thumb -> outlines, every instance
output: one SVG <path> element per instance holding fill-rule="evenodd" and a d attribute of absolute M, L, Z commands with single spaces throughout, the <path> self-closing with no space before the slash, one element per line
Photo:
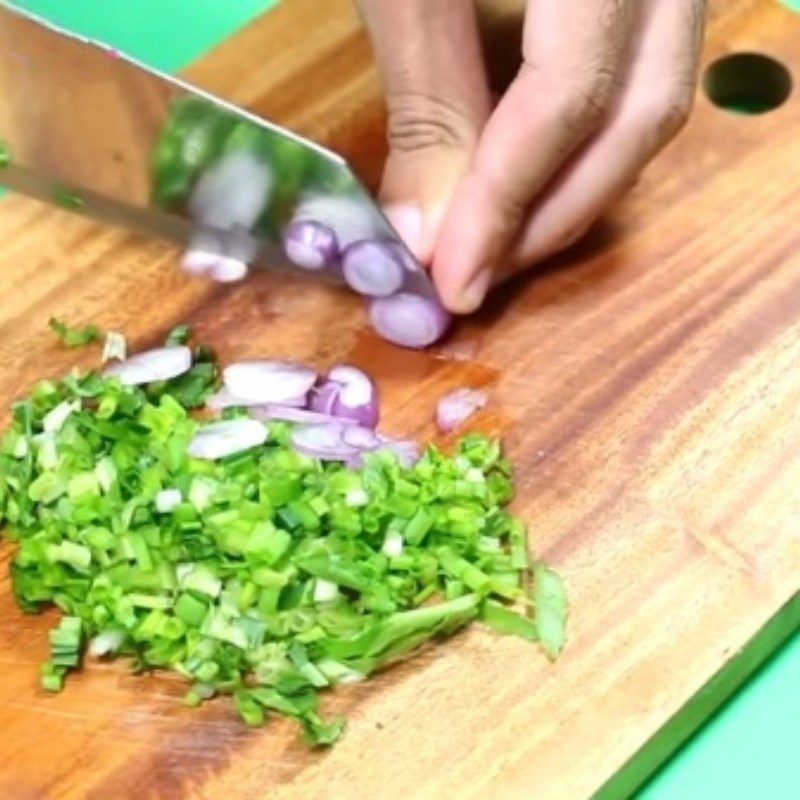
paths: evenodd
<path fill-rule="evenodd" d="M 457 0 L 405 0 L 401 3 L 387 0 L 362 0 L 360 6 L 373 46 L 387 104 L 389 153 L 381 185 L 380 195 L 387 217 L 401 237 L 420 261 L 430 263 L 438 231 L 456 187 L 467 172 L 482 128 L 490 109 L 490 98 L 484 69 L 473 4 Z"/>

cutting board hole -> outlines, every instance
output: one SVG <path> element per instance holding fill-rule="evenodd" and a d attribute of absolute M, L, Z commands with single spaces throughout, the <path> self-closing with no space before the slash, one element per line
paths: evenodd
<path fill-rule="evenodd" d="M 771 57 L 756 52 L 744 52 L 728 55 L 720 58 L 708 66 L 703 77 L 703 88 L 710 101 L 716 106 L 732 113 L 751 115 L 763 114 L 779 107 L 787 100 L 792 91 L 792 77 L 788 69 L 779 61 Z"/>

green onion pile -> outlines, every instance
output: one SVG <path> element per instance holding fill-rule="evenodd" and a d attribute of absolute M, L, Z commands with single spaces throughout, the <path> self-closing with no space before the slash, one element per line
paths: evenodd
<path fill-rule="evenodd" d="M 184 701 L 193 707 L 218 694 L 231 695 L 239 715 L 250 725 L 261 725 L 272 712 L 297 719 L 311 744 L 331 744 L 341 735 L 344 719 L 324 719 L 318 712 L 319 689 L 362 679 L 433 639 L 450 634 L 477 618 L 499 632 L 539 642 L 552 659 L 563 648 L 566 605 L 561 579 L 542 564 L 531 565 L 524 525 L 504 510 L 512 495 L 510 469 L 497 442 L 475 433 L 462 437 L 451 456 L 429 446 L 415 463 L 405 466 L 390 449 L 367 452 L 358 468 L 302 455 L 291 446 L 292 422 L 268 421 L 266 443 L 217 460 L 190 458 L 186 448 L 205 423 L 193 413 L 217 387 L 219 373 L 209 350 L 196 347 L 191 369 L 180 377 L 139 386 L 125 385 L 115 376 L 96 371 L 38 383 L 29 397 L 13 405 L 13 419 L 0 444 L 0 521 L 17 547 L 11 566 L 14 592 L 23 611 L 34 613 L 55 604 L 64 614 L 50 635 L 51 657 L 42 667 L 42 687 L 56 692 L 85 656 L 127 656 L 136 671 L 161 668 L 179 671 L 190 684 Z M 246 416 L 246 409 L 228 408 L 223 415 L 230 420 Z M 182 327 L 168 343 L 184 342 L 188 332 Z"/>

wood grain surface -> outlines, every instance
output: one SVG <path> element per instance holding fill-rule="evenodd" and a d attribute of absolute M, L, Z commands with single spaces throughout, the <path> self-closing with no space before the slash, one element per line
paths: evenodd
<path fill-rule="evenodd" d="M 342 292 L 259 273 L 240 286 L 218 287 L 179 275 L 175 250 L 14 196 L 0 203 L 0 401 L 4 409 L 36 380 L 97 356 L 61 350 L 45 327 L 50 315 L 127 330 L 137 347 L 154 343 L 177 321 L 187 321 L 227 359 L 259 354 L 308 360 L 321 367 L 347 357 L 375 373 L 385 396 L 387 429 L 407 435 L 430 436 L 433 402 L 444 390 L 467 383 L 488 385 L 493 401 L 474 426 L 503 433 L 518 473 L 517 511 L 530 522 L 534 550 L 564 572 L 572 604 L 569 647 L 555 666 L 527 643 L 496 637 L 477 626 L 366 683 L 330 694 L 325 707 L 347 712 L 351 724 L 341 743 L 327 752 L 308 752 L 290 723 L 276 722 L 257 732 L 244 727 L 224 700 L 195 711 L 181 707 L 182 684 L 168 676 L 133 677 L 122 664 L 89 666 L 54 697 L 39 689 L 38 670 L 54 615 L 26 617 L 14 605 L 7 577 L 8 544 L 0 548 L 0 797 L 10 800 L 290 799 L 587 798 L 600 788 L 718 672 L 797 591 L 800 580 L 800 191 L 800 96 L 795 94 L 781 109 L 759 117 L 739 117 L 716 109 L 700 96 L 690 125 L 596 234 L 564 258 L 495 294 L 483 312 L 460 325 L 450 341 L 428 353 L 402 352 L 379 342 L 367 331 L 361 300 Z M 367 44 L 347 0 L 290 0 L 188 70 L 196 82 L 343 150 L 374 184 L 384 153 L 380 95 Z M 714 3 L 705 60 L 728 51 L 752 49 L 773 54 L 800 77 L 800 19 L 767 0 L 731 3 Z M 470 364 L 447 358 L 454 345 L 476 347 Z"/>

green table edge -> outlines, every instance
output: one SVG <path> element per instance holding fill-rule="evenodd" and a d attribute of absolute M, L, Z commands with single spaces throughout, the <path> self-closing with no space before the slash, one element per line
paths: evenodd
<path fill-rule="evenodd" d="M 758 632 L 718 671 L 595 793 L 592 800 L 617 800 L 630 797 L 643 787 L 693 735 L 709 722 L 713 716 L 761 666 L 800 630 L 800 590 L 798 590 Z"/>

